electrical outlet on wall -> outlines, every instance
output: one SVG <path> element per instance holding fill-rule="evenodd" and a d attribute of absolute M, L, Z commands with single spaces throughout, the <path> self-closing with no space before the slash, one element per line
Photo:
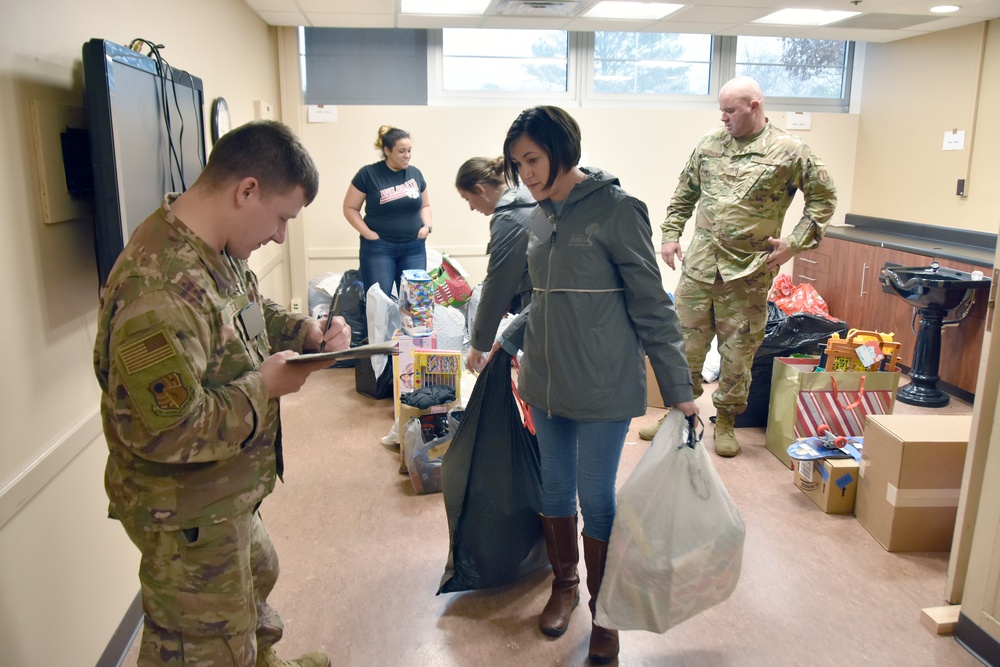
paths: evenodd
<path fill-rule="evenodd" d="M 293 298 L 290 303 L 290 308 L 291 312 L 302 314 L 302 300 L 299 298 Z"/>

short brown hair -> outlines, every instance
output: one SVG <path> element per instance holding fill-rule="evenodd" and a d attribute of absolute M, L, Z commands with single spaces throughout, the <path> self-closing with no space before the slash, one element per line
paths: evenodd
<path fill-rule="evenodd" d="M 296 187 L 302 187 L 307 205 L 312 202 L 318 192 L 318 171 L 311 157 L 297 136 L 284 124 L 269 119 L 247 123 L 232 130 L 224 135 L 215 143 L 206 166 L 198 180 L 215 189 L 230 180 L 240 180 L 247 177 L 255 177 L 264 193 L 288 193 Z"/>

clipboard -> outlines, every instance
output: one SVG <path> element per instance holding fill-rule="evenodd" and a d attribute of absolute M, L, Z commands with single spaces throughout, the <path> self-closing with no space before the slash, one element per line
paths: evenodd
<path fill-rule="evenodd" d="M 396 341 L 389 340 L 384 342 L 358 346 L 336 351 L 328 351 L 312 353 L 303 353 L 288 359 L 287 363 L 307 363 L 324 360 L 336 361 L 368 358 L 379 355 L 398 355 Z"/>

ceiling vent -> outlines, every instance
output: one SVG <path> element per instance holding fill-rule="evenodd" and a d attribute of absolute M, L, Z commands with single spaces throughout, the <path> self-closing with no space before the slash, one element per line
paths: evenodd
<path fill-rule="evenodd" d="M 498 14 L 506 16 L 531 16 L 554 17 L 571 17 L 575 15 L 581 4 L 579 0 L 507 0 L 498 7 Z"/>

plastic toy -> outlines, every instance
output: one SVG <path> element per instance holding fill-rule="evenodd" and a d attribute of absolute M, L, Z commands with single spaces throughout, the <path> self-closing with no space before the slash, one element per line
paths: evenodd
<path fill-rule="evenodd" d="M 817 436 L 805 438 L 792 443 L 787 450 L 790 458 L 797 460 L 816 460 L 826 458 L 852 458 L 860 462 L 863 443 L 863 437 L 848 437 L 836 435 L 828 425 L 822 424 L 817 429 Z"/>
<path fill-rule="evenodd" d="M 836 435 L 826 424 L 822 424 L 817 427 L 817 435 L 821 441 L 821 445 L 828 448 L 837 448 L 842 449 L 848 442 L 847 437 Z"/>

